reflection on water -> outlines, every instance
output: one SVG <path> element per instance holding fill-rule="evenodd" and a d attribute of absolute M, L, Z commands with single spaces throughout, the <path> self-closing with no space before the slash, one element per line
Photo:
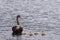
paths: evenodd
<path fill-rule="evenodd" d="M 20 35 L 21 36 L 16 36 L 16 40 L 22 40 L 22 36 Z M 14 37 L 15 37 L 15 36 L 14 35 Z"/>

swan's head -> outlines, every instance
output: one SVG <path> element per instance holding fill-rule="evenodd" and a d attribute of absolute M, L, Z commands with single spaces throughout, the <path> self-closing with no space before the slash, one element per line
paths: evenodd
<path fill-rule="evenodd" d="M 19 15 L 17 15 L 17 18 L 21 18 L 21 16 Z"/>

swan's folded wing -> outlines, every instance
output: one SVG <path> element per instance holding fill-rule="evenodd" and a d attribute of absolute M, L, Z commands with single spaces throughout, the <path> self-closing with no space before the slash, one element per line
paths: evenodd
<path fill-rule="evenodd" d="M 22 32 L 23 30 L 24 29 L 20 27 L 19 31 Z"/>
<path fill-rule="evenodd" d="M 12 27 L 12 31 L 15 31 L 16 29 L 16 27 Z"/>

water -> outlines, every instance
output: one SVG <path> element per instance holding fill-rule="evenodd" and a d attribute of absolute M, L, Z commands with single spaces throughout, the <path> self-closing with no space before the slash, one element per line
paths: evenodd
<path fill-rule="evenodd" d="M 60 8 L 60 1 L 58 0 L 0 0 L 0 40 L 59 40 L 60 38 L 60 10 L 59 12 Z M 18 36 L 14 36 L 13 38 L 12 34 L 12 30 L 11 30 L 14 25 L 16 25 L 16 17 L 17 15 L 21 15 L 21 19 L 19 19 L 20 24 L 24 29 L 24 33 L 25 31 L 26 35 Z M 42 34 L 42 30 L 43 31 L 47 34 L 44 36 L 40 35 Z M 32 32 L 33 36 L 29 36 L 29 33 Z M 35 32 L 39 33 L 37 34 L 39 35 L 34 35 Z"/>

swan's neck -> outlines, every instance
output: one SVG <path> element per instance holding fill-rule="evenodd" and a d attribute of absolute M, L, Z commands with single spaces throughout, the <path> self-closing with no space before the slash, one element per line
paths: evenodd
<path fill-rule="evenodd" d="M 17 25 L 19 25 L 18 16 L 16 20 L 17 20 Z"/>

